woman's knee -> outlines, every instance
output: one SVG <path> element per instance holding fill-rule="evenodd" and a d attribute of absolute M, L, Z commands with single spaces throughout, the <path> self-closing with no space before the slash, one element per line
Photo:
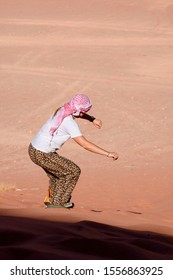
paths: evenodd
<path fill-rule="evenodd" d="M 76 165 L 76 172 L 79 177 L 81 173 L 81 171 L 80 167 Z"/>
<path fill-rule="evenodd" d="M 76 177 L 78 178 L 80 176 L 81 172 L 81 170 L 79 166 L 74 163 L 73 163 L 71 167 L 72 167 L 71 170 L 71 174 Z"/>

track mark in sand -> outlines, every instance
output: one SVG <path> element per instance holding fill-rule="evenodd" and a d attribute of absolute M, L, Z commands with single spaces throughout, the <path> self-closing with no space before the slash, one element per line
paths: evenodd
<path fill-rule="evenodd" d="M 141 212 L 131 211 L 126 211 L 133 214 L 136 214 L 141 215 L 142 213 Z"/>
<path fill-rule="evenodd" d="M 63 82 L 59 82 L 66 78 L 71 79 L 69 80 L 74 81 L 77 83 L 81 82 L 79 81 L 85 82 L 85 88 L 91 87 L 93 84 L 97 82 L 102 83 L 107 82 L 108 80 L 93 77 L 93 74 L 90 74 L 80 73 L 80 71 L 76 71 L 76 72 L 68 70 L 69 71 L 63 70 L 61 70 L 57 68 L 43 67 L 38 68 L 32 67 L 25 67 L 21 65 L 20 66 L 20 61 L 19 61 L 13 66 L 9 64 L 1 64 L 0 67 L 0 72 L 7 73 L 12 73 L 12 74 L 36 76 L 45 77 L 49 77 L 56 78 L 57 84 L 58 82 L 60 86 L 63 86 Z M 108 76 L 109 81 L 110 84 L 111 80 Z M 115 79 L 111 81 L 115 82 Z M 88 80 L 90 80 L 89 84 Z"/>
<path fill-rule="evenodd" d="M 45 77 L 55 77 L 61 79 L 69 77 L 73 80 L 77 78 L 81 78 L 83 80 L 86 78 L 83 76 L 79 76 L 79 74 L 78 72 L 74 73 L 71 71 L 62 71 L 56 68 L 49 68 L 43 67 L 45 68 L 24 67 L 20 66 L 17 62 L 16 66 L 6 65 L 1 65 L 0 67 L 0 71 L 2 71 L 4 72 L 22 75 L 27 75 Z"/>
<path fill-rule="evenodd" d="M 111 30 L 115 32 L 120 32 L 129 33 L 129 28 L 125 28 L 124 26 L 117 26 L 117 24 L 113 22 L 108 22 L 99 20 L 95 21 L 89 20 L 91 21 L 85 20 L 80 21 L 78 20 L 63 20 L 37 19 L 30 19 L 20 18 L 22 19 L 15 18 L 11 19 L 7 18 L 1 18 L 0 20 L 0 24 L 3 25 L 8 25 L 14 27 L 15 25 L 18 26 L 24 26 L 28 27 L 32 26 L 37 27 L 58 27 L 63 28 L 61 27 L 72 28 L 79 28 L 88 29 Z M 134 25 L 131 31 L 132 34 L 138 32 L 136 33 L 148 34 L 148 28 L 143 26 L 138 27 Z"/>

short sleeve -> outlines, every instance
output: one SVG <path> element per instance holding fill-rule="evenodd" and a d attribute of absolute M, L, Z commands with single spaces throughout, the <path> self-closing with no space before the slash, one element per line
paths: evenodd
<path fill-rule="evenodd" d="M 66 118 L 66 120 L 64 124 L 66 126 L 66 130 L 72 139 L 73 138 L 78 137 L 78 136 L 82 136 L 82 134 L 77 123 L 76 122 L 73 118 Z"/>

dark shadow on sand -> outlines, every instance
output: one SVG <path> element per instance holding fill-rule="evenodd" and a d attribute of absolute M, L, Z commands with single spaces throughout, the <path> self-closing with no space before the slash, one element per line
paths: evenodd
<path fill-rule="evenodd" d="M 90 221 L 83 221 L 75 223 L 56 222 L 18 217 L 0 216 L 0 260 L 17 260 L 21 259 L 26 260 L 47 260 L 59 260 L 57 259 L 66 260 L 102 260 L 107 259 L 111 260 L 115 259 L 120 260 L 132 260 L 137 259 L 141 260 L 145 259 L 152 260 L 168 260 L 173 259 L 173 237 L 145 231 L 141 231 L 129 230 Z"/>

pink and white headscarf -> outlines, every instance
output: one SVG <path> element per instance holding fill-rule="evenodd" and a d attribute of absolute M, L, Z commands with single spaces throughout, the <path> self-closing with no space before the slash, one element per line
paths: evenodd
<path fill-rule="evenodd" d="M 73 96 L 71 100 L 63 105 L 58 113 L 58 115 L 55 115 L 53 125 L 50 129 L 50 132 L 52 136 L 62 122 L 64 118 L 70 115 L 79 116 L 81 112 L 85 113 L 85 112 L 89 111 L 92 106 L 92 104 L 90 100 L 87 95 L 83 94 L 78 94 L 74 96 Z"/>

